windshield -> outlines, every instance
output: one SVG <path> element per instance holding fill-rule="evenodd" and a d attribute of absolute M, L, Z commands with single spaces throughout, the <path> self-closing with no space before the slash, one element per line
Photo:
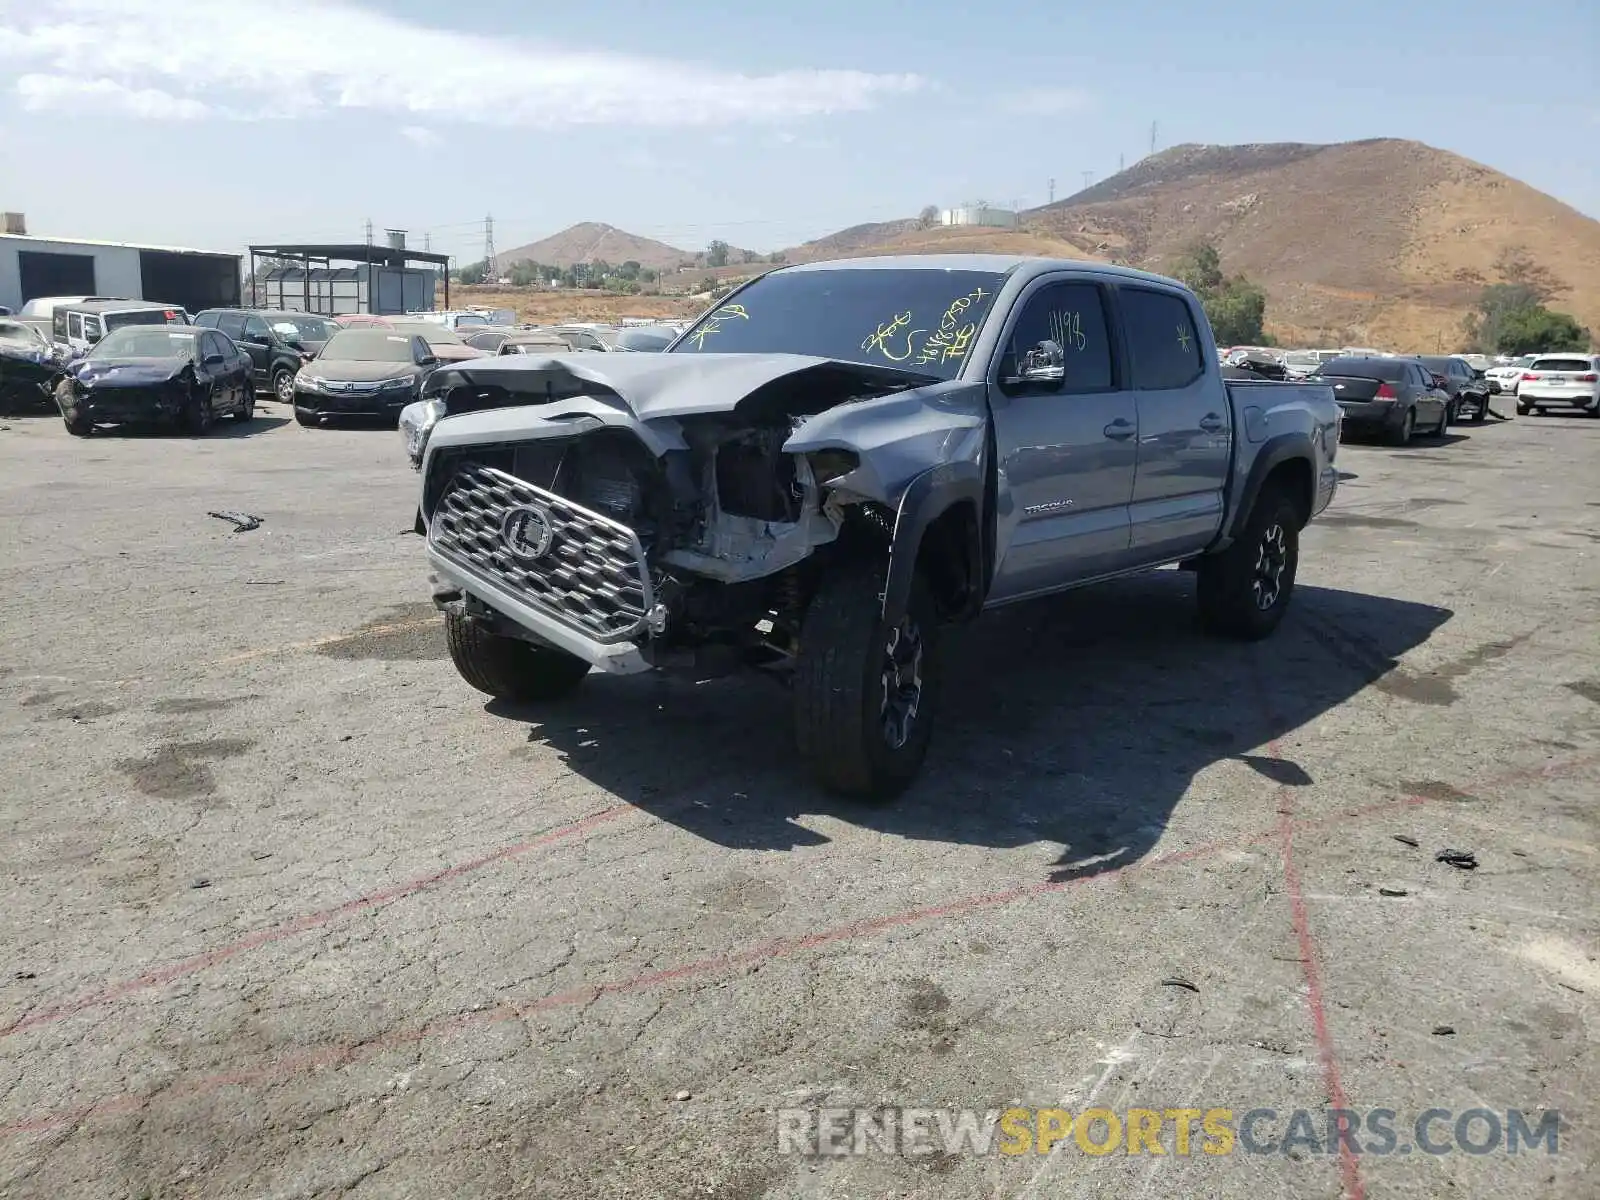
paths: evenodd
<path fill-rule="evenodd" d="M 443 326 L 427 322 L 393 322 L 392 327 L 396 333 L 420 336 L 430 345 L 466 345 L 459 336 Z"/>
<path fill-rule="evenodd" d="M 0 340 L 24 342 L 32 344 L 44 343 L 45 339 L 34 327 L 18 322 L 0 321 Z"/>
<path fill-rule="evenodd" d="M 698 320 L 675 346 L 672 353 L 790 353 L 901 368 L 944 379 L 956 377 L 1005 277 L 997 272 L 932 269 L 843 268 L 826 270 L 778 271 L 756 281 Z"/>
<path fill-rule="evenodd" d="M 1319 374 L 1323 376 L 1361 378 L 1394 382 L 1404 381 L 1407 375 L 1403 360 L 1345 359 L 1334 359 L 1322 365 Z"/>
<path fill-rule="evenodd" d="M 328 344 L 321 356 L 322 360 L 366 361 L 404 363 L 414 362 L 410 335 L 374 329 L 353 329 L 339 332 Z"/>
<path fill-rule="evenodd" d="M 88 354 L 89 359 L 157 359 L 194 358 L 195 336 L 193 332 L 169 332 L 144 328 L 135 325 L 112 331 L 100 340 Z"/>
<path fill-rule="evenodd" d="M 181 315 L 174 310 L 152 309 L 103 314 L 103 320 L 106 330 L 112 330 L 132 326 L 144 326 L 181 323 Z"/>
<path fill-rule="evenodd" d="M 323 318 L 312 316 L 275 317 L 272 322 L 273 330 L 286 338 L 293 340 L 323 342 L 329 340 L 337 330 L 336 326 Z"/>

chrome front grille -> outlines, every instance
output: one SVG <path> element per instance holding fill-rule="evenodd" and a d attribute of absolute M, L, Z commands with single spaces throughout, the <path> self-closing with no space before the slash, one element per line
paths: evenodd
<path fill-rule="evenodd" d="M 439 552 L 538 609 L 601 643 L 620 641 L 641 631 L 653 601 L 648 567 L 640 541 L 631 528 L 495 468 L 466 463 L 448 483 L 429 523 L 429 541 Z M 531 508 L 542 514 L 552 531 L 548 548 L 535 557 L 513 555 L 504 533 L 508 509 Z"/>

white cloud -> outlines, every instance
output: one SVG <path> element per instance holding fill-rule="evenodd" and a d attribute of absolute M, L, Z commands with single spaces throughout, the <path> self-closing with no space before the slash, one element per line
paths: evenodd
<path fill-rule="evenodd" d="M 25 74 L 13 84 L 27 102 L 32 94 L 73 94 L 87 88 L 122 88 L 152 118 L 189 118 L 204 110 L 248 119 L 346 109 L 489 124 L 546 127 L 603 124 L 650 126 L 710 126 L 779 121 L 872 108 L 883 99 L 918 90 L 925 82 L 916 75 L 811 68 L 752 76 L 696 64 L 566 48 L 547 43 L 429 28 L 357 6 L 316 0 L 210 0 L 44 0 L 14 7 L 0 0 L 0 70 L 14 62 Z"/>
<path fill-rule="evenodd" d="M 420 148 L 427 149 L 438 146 L 442 140 L 439 134 L 425 127 L 413 125 L 408 125 L 400 128 L 400 135 Z"/>
<path fill-rule="evenodd" d="M 104 114 L 118 113 L 150 120 L 194 120 L 208 115 L 208 106 L 194 99 L 151 88 L 132 88 L 107 78 L 84 79 L 53 75 L 28 74 L 16 79 L 15 90 L 25 110 L 54 113 L 79 112 Z"/>
<path fill-rule="evenodd" d="M 1002 106 L 1009 111 L 1021 115 L 1056 116 L 1081 112 L 1091 107 L 1093 99 L 1090 93 L 1080 89 L 1064 87 L 1041 87 L 1012 92 L 1002 97 Z"/>

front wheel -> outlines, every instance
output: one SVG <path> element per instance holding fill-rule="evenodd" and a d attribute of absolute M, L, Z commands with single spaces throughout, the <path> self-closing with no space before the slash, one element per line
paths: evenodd
<path fill-rule="evenodd" d="M 255 393 L 253 383 L 247 380 L 241 395 L 241 400 L 233 415 L 236 421 L 243 423 L 251 421 L 254 415 L 255 405 Z"/>
<path fill-rule="evenodd" d="M 320 419 L 316 412 L 296 407 L 294 411 L 297 423 L 304 427 L 317 427 Z"/>
<path fill-rule="evenodd" d="M 272 377 L 272 389 L 274 396 L 278 402 L 287 405 L 292 405 L 294 400 L 294 373 L 280 368 Z"/>
<path fill-rule="evenodd" d="M 1260 494 L 1237 539 L 1223 552 L 1200 559 L 1197 575 L 1197 593 L 1202 623 L 1209 632 L 1246 640 L 1258 640 L 1271 634 L 1283 618 L 1293 592 L 1298 560 L 1299 513 L 1289 497 L 1274 487 Z"/>
<path fill-rule="evenodd" d="M 77 437 L 87 437 L 91 435 L 93 430 L 93 421 L 83 416 L 63 417 L 65 427 L 70 435 Z"/>
<path fill-rule="evenodd" d="M 215 416 L 209 391 L 196 387 L 192 393 L 188 402 L 181 415 L 181 423 L 184 431 L 194 436 L 203 436 L 211 430 Z"/>
<path fill-rule="evenodd" d="M 883 566 L 863 564 L 842 567 L 823 581 L 805 613 L 793 674 L 794 722 L 797 748 L 820 783 L 834 791 L 863 798 L 886 799 L 903 790 L 917 775 L 927 754 L 940 684 L 937 617 L 932 598 L 920 573 L 914 577 L 904 617 L 889 625 L 882 613 Z"/>
<path fill-rule="evenodd" d="M 497 699 L 515 702 L 551 701 L 565 697 L 576 689 L 590 670 L 589 664 L 566 652 L 492 632 L 482 621 L 445 613 L 447 643 L 452 660 L 461 677 L 472 687 Z"/>

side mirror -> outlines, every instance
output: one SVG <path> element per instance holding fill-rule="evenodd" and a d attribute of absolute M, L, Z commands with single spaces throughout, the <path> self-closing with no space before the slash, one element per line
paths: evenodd
<path fill-rule="evenodd" d="M 1058 343 L 1052 340 L 1046 340 L 1037 344 L 1022 355 L 1015 375 L 1005 380 L 1006 384 L 1034 384 L 1063 382 L 1065 378 L 1064 351 Z"/>
<path fill-rule="evenodd" d="M 428 355 L 418 359 L 418 366 L 431 367 L 437 366 L 440 361 L 438 357 L 434 355 Z"/>
<path fill-rule="evenodd" d="M 222 366 L 226 361 L 223 355 L 214 353 L 205 355 L 202 360 L 202 364 L 209 367 Z"/>

